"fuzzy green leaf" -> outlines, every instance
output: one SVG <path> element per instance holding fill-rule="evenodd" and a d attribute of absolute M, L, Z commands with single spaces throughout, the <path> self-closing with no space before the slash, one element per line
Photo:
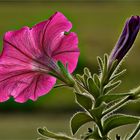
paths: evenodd
<path fill-rule="evenodd" d="M 103 62 L 101 58 L 99 57 L 97 57 L 98 64 L 101 71 L 103 71 Z"/>
<path fill-rule="evenodd" d="M 78 74 L 76 74 L 76 78 L 80 83 L 83 87 L 83 88 L 87 89 L 88 88 L 87 85 L 88 76 L 84 74 L 82 76 Z"/>
<path fill-rule="evenodd" d="M 88 76 L 89 77 L 91 77 L 91 73 L 89 69 L 86 67 L 84 69 L 84 74 Z"/>
<path fill-rule="evenodd" d="M 117 69 L 116 69 L 118 64 L 118 60 L 115 60 L 112 64 L 109 70 L 108 75 L 109 78 L 115 73 Z"/>
<path fill-rule="evenodd" d="M 99 88 L 98 87 L 92 78 L 89 78 L 88 81 L 88 85 L 89 93 L 96 99 L 98 96 L 99 98 Z"/>
<path fill-rule="evenodd" d="M 106 104 L 103 102 L 100 106 L 93 108 L 95 109 L 90 110 L 90 113 L 95 120 L 96 120 L 96 117 L 98 119 L 102 117 L 102 114 L 105 108 L 106 108 Z"/>
<path fill-rule="evenodd" d="M 56 134 L 52 132 L 50 132 L 47 128 L 43 127 L 45 128 L 38 128 L 38 133 L 41 135 L 46 137 L 47 138 L 52 138 L 58 140 L 74 140 L 74 139 L 62 134 Z"/>
<path fill-rule="evenodd" d="M 75 93 L 76 97 L 76 99 L 77 103 L 85 109 L 88 110 L 92 108 L 92 99 L 88 96 L 87 95 L 87 94 L 82 93 L 84 94 Z"/>
<path fill-rule="evenodd" d="M 84 85 L 86 88 L 87 90 L 88 87 L 87 82 L 88 84 L 88 79 L 89 77 L 88 76 L 84 74 L 83 77 L 84 81 Z"/>
<path fill-rule="evenodd" d="M 113 129 L 117 127 L 129 124 L 137 123 L 140 119 L 140 118 L 132 116 L 120 114 L 115 114 L 117 115 L 113 115 L 109 117 L 104 121 L 103 126 L 104 130 L 104 134 L 106 134 Z"/>
<path fill-rule="evenodd" d="M 101 73 L 101 77 L 102 85 L 106 85 L 107 82 L 108 84 L 108 55 L 106 54 L 104 55 L 103 68 L 103 72 Z"/>
<path fill-rule="evenodd" d="M 125 69 L 121 71 L 120 72 L 113 75 L 112 76 L 110 79 L 110 81 L 113 81 L 123 75 L 126 71 L 126 69 Z"/>
<path fill-rule="evenodd" d="M 96 74 L 94 74 L 93 77 L 93 79 L 98 87 L 100 87 L 100 83 L 99 76 Z"/>
<path fill-rule="evenodd" d="M 121 80 L 118 81 L 111 84 L 106 85 L 104 88 L 104 94 L 108 93 L 115 89 L 116 88 L 121 84 Z"/>
<path fill-rule="evenodd" d="M 78 74 L 76 74 L 76 78 L 80 83 L 84 84 L 84 81 L 83 76 L 82 76 Z"/>
<path fill-rule="evenodd" d="M 103 95 L 98 98 L 96 102 L 96 104 L 97 106 L 101 104 L 102 102 L 109 103 L 113 101 L 115 101 L 123 98 L 132 94 L 133 93 L 119 93 L 117 94 L 113 94 Z"/>
<path fill-rule="evenodd" d="M 106 75 L 107 71 L 108 67 L 107 69 L 108 61 L 108 55 L 106 54 L 104 54 L 104 62 L 103 71 L 103 75 Z"/>
<path fill-rule="evenodd" d="M 71 122 L 71 126 L 72 134 L 74 135 L 78 130 L 81 126 L 88 122 L 93 121 L 93 119 L 87 114 L 83 112 L 79 112 L 77 113 L 72 117 Z"/>

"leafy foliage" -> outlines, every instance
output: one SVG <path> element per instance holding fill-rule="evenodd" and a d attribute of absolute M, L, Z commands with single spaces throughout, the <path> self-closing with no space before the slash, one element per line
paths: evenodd
<path fill-rule="evenodd" d="M 101 140 L 102 139 L 100 135 L 97 127 L 95 126 L 92 128 L 94 129 L 88 128 L 88 132 L 80 137 L 83 139 L 86 140 L 90 139 Z"/>
<path fill-rule="evenodd" d="M 116 114 L 114 115 L 113 115 L 107 118 L 104 122 L 103 126 L 104 130 L 104 134 L 106 134 L 111 130 L 115 128 L 120 126 L 129 124 L 138 123 L 140 120 L 140 118 L 132 116 L 121 114 Z"/>
<path fill-rule="evenodd" d="M 121 84 L 121 80 L 119 80 L 119 81 L 111 83 L 109 83 L 105 86 L 103 90 L 104 90 L 104 94 L 106 94 L 110 92 L 116 88 Z"/>
<path fill-rule="evenodd" d="M 92 119 L 91 116 L 88 116 L 90 115 L 83 112 L 79 112 L 75 114 L 71 119 L 71 126 L 72 134 L 74 135 L 81 126 L 88 122 L 93 121 L 93 117 Z"/>
<path fill-rule="evenodd" d="M 130 93 L 113 93 L 115 94 L 110 94 L 101 96 L 97 99 L 96 104 L 97 106 L 101 104 L 103 102 L 108 103 L 118 100 L 123 99 L 123 98 L 128 96 L 132 94 Z"/>
<path fill-rule="evenodd" d="M 83 93 L 84 94 L 75 93 L 76 97 L 76 102 L 85 109 L 87 110 L 92 109 L 92 107 L 93 103 L 92 104 L 93 101 L 92 100 L 88 95 Z"/>
<path fill-rule="evenodd" d="M 95 99 L 99 97 L 99 91 L 100 93 L 98 85 L 96 84 L 93 78 L 89 78 L 88 81 L 88 90 L 89 92 Z"/>
<path fill-rule="evenodd" d="M 102 104 L 100 106 L 93 108 L 95 109 L 90 110 L 90 114 L 91 114 L 94 119 L 95 117 L 96 122 L 100 117 L 101 120 L 102 114 L 102 113 L 104 110 L 106 106 L 106 105 L 103 101 Z"/>
<path fill-rule="evenodd" d="M 50 132 L 47 128 L 43 127 L 45 128 L 38 128 L 38 132 L 41 136 L 45 137 L 44 139 L 42 138 L 38 138 L 44 140 L 46 138 L 46 139 L 50 139 L 51 138 L 57 140 L 74 140 L 74 138 L 71 138 L 63 134 L 56 134 L 52 132 Z"/>
<path fill-rule="evenodd" d="M 75 96 L 75 100 L 78 105 L 83 109 L 84 109 L 83 112 L 79 112 L 74 115 L 71 119 L 70 123 L 72 135 L 75 135 L 80 128 L 85 124 L 89 122 L 93 122 L 93 128 L 88 128 L 88 132 L 87 132 L 82 135 L 80 140 L 87 140 L 91 139 L 98 140 L 110 140 L 109 136 L 108 138 L 108 133 L 114 129 L 114 128 L 129 124 L 136 123 L 140 122 L 140 118 L 123 114 L 115 114 L 114 111 L 115 111 L 129 101 L 137 100 L 139 97 L 140 92 L 139 88 L 137 88 L 127 93 L 112 93 L 114 89 L 115 89 L 121 84 L 121 80 L 117 79 L 124 74 L 126 70 L 118 71 L 118 63 L 119 62 L 115 61 L 111 64 L 109 64 L 108 54 L 105 54 L 103 60 L 99 57 L 97 57 L 98 62 L 100 70 L 100 74 L 92 74 L 88 68 L 84 68 L 84 73 L 81 75 L 77 74 L 76 76 L 76 80 L 77 86 L 76 84 L 74 88 Z M 65 140 L 74 140 L 74 138 L 69 137 L 65 135 L 52 133 L 45 128 L 38 130 L 41 135 L 45 136 L 45 140 L 50 138 L 60 140 L 58 139 Z M 58 65 L 67 76 L 70 80 L 71 76 L 66 72 L 68 72 L 60 62 L 58 62 Z M 120 140 L 120 136 L 116 133 L 116 140 Z M 66 85 L 61 85 L 64 86 Z"/>

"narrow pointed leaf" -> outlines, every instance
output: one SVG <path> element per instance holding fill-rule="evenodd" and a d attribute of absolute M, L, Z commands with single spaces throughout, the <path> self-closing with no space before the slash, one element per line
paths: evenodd
<path fill-rule="evenodd" d="M 93 79 L 97 86 L 100 87 L 100 83 L 99 76 L 96 74 L 94 74 L 93 77 Z"/>
<path fill-rule="evenodd" d="M 101 104 L 103 102 L 110 103 L 110 102 L 118 100 L 123 98 L 132 94 L 133 93 L 120 93 L 116 94 L 112 94 L 104 95 L 99 97 L 96 102 L 97 106 Z"/>
<path fill-rule="evenodd" d="M 114 115 L 109 117 L 104 121 L 103 126 L 104 130 L 104 134 L 106 134 L 113 129 L 117 127 L 129 124 L 137 123 L 140 119 L 140 118 L 132 116 L 120 114 L 116 114 L 118 115 Z"/>
<path fill-rule="evenodd" d="M 109 78 L 116 72 L 118 64 L 118 60 L 115 60 L 112 64 L 109 70 L 108 75 Z"/>
<path fill-rule="evenodd" d="M 101 71 L 103 71 L 103 62 L 101 58 L 99 57 L 97 57 L 98 64 L 100 68 Z"/>
<path fill-rule="evenodd" d="M 89 77 L 91 77 L 91 73 L 89 69 L 86 67 L 84 69 L 84 74 L 88 76 Z"/>
<path fill-rule="evenodd" d="M 103 72 L 104 74 L 102 75 L 106 75 L 108 62 L 108 55 L 106 53 L 104 56 L 104 63 Z"/>
<path fill-rule="evenodd" d="M 107 78 L 108 72 L 108 55 L 106 53 L 104 56 L 104 61 L 103 65 L 104 63 L 103 67 L 103 71 L 101 75 L 102 76 L 101 79 L 103 85 L 107 85 L 106 84 L 108 81 L 108 76 Z"/>
<path fill-rule="evenodd" d="M 84 94 L 75 93 L 76 97 L 76 99 L 77 103 L 85 109 L 88 110 L 92 108 L 92 101 L 90 97 L 83 93 Z"/>
<path fill-rule="evenodd" d="M 80 127 L 88 122 L 89 122 L 94 120 L 87 114 L 83 112 L 79 112 L 77 113 L 72 117 L 71 122 L 71 127 L 72 133 L 73 135 L 77 132 Z"/>
<path fill-rule="evenodd" d="M 77 79 L 83 87 L 83 88 L 87 89 L 87 82 L 88 76 L 84 74 L 82 76 L 78 74 L 76 74 L 76 77 Z"/>
<path fill-rule="evenodd" d="M 104 89 L 104 94 L 108 93 L 116 88 L 121 84 L 121 80 L 118 81 L 111 84 L 106 85 Z"/>
<path fill-rule="evenodd" d="M 96 117 L 98 119 L 102 117 L 102 114 L 105 108 L 106 108 L 106 104 L 103 102 L 100 106 L 93 108 L 95 109 L 90 110 L 90 113 L 95 120 L 96 120 Z"/>
<path fill-rule="evenodd" d="M 83 76 L 82 76 L 78 74 L 76 74 L 76 78 L 80 83 L 84 84 L 84 81 Z"/>
<path fill-rule="evenodd" d="M 88 86 L 87 84 L 88 82 L 88 76 L 84 74 L 83 76 L 84 80 L 84 85 L 86 88 L 87 90 Z"/>
<path fill-rule="evenodd" d="M 52 138 L 58 140 L 74 140 L 74 139 L 62 134 L 56 134 L 52 132 L 50 132 L 47 128 L 43 127 L 45 128 L 38 128 L 38 132 L 39 134 L 48 138 Z"/>
<path fill-rule="evenodd" d="M 110 81 L 112 81 L 118 78 L 123 75 L 126 71 L 126 69 L 125 69 L 120 72 L 113 75 L 110 79 Z"/>
<path fill-rule="evenodd" d="M 89 78 L 88 81 L 88 87 L 89 91 L 94 98 L 96 99 L 99 95 L 99 88 L 98 87 L 92 78 Z"/>

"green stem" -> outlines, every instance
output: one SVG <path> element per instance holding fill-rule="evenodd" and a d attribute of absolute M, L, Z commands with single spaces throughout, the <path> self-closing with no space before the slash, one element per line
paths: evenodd
<path fill-rule="evenodd" d="M 133 131 L 131 135 L 128 139 L 129 140 L 133 140 L 138 133 L 139 133 L 140 129 L 140 121 L 137 126 L 134 131 Z"/>
<path fill-rule="evenodd" d="M 103 128 L 101 122 L 101 120 L 98 120 L 97 124 L 99 128 L 102 135 L 103 135 Z"/>
<path fill-rule="evenodd" d="M 104 134 L 103 127 L 101 123 L 101 119 L 97 121 L 97 124 L 102 136 L 102 140 L 111 140 L 106 136 L 108 135 Z"/>
<path fill-rule="evenodd" d="M 117 103 L 109 109 L 105 111 L 102 115 L 103 116 L 108 115 L 106 114 L 113 112 L 111 111 L 115 111 L 121 107 L 127 102 L 131 99 L 130 98 L 129 96 L 119 102 Z"/>

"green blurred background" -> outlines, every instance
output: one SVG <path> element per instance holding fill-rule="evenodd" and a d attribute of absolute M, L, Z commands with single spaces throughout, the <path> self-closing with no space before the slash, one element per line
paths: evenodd
<path fill-rule="evenodd" d="M 122 1 L 118 0 L 114 1 L 106 1 L 100 0 L 92 1 L 60 1 L 56 0 L 48 1 L 37 1 L 39 0 L 31 1 L 14 1 L 0 1 L 0 38 L 1 50 L 2 48 L 2 38 L 4 33 L 9 30 L 13 30 L 18 29 L 25 25 L 31 27 L 35 24 L 50 17 L 54 13 L 58 11 L 62 12 L 73 24 L 72 30 L 78 34 L 79 40 L 79 46 L 81 53 L 77 69 L 76 69 L 75 73 L 81 73 L 84 66 L 89 67 L 93 73 L 98 71 L 96 56 L 103 56 L 104 53 L 110 53 L 120 34 L 124 24 L 125 20 L 132 15 L 140 15 L 140 1 L 131 0 L 127 1 L 127 0 Z M 69 133 L 69 123 L 68 121 L 73 113 L 80 109 L 78 107 L 74 102 L 74 95 L 70 89 L 64 88 L 65 89 L 54 89 L 48 94 L 44 96 L 39 98 L 36 102 L 29 101 L 24 104 L 15 103 L 12 99 L 4 103 L 0 103 L 0 140 L 35 140 L 37 137 L 36 128 L 40 126 L 46 126 L 50 129 L 57 132 L 61 131 Z M 132 50 L 127 57 L 124 62 L 121 68 L 127 68 L 127 73 L 122 78 L 123 83 L 117 91 L 125 92 L 140 85 L 140 34 L 136 40 Z M 129 114 L 133 114 L 140 115 L 140 102 L 135 102 L 137 103 L 130 104 L 120 110 L 125 112 Z M 133 124 L 128 127 L 122 127 L 112 132 L 112 134 L 117 133 L 124 135 L 126 131 L 131 131 Z M 139 136 L 137 140 L 140 140 Z M 83 128 L 81 132 L 85 129 Z"/>

